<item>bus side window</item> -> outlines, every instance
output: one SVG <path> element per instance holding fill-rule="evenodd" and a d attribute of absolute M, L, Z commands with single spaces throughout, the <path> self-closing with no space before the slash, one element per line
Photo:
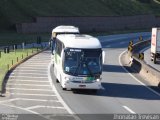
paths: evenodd
<path fill-rule="evenodd" d="M 55 52 L 60 56 L 61 56 L 61 53 L 63 48 L 63 44 L 58 40 L 56 40 Z"/>
<path fill-rule="evenodd" d="M 57 42 L 55 40 L 55 52 L 57 52 L 57 48 L 56 45 L 57 47 Z"/>

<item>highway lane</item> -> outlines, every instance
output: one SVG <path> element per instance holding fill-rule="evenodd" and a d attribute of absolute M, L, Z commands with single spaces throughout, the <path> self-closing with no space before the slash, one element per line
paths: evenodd
<path fill-rule="evenodd" d="M 125 34 L 127 35 L 112 36 L 107 38 L 108 37 L 99 37 L 103 45 L 103 49 L 105 50 L 106 57 L 104 67 L 102 78 L 102 85 L 104 89 L 103 89 L 99 91 L 95 94 L 88 91 L 73 92 L 73 91 L 62 91 L 60 85 L 55 82 L 55 78 L 53 74 L 53 67 L 51 67 L 51 71 L 53 82 L 55 85 L 58 91 L 68 106 L 72 109 L 74 113 L 79 114 L 100 114 L 127 113 L 159 113 L 160 109 L 159 107 L 160 105 L 160 96 L 157 95 L 148 89 L 129 74 L 124 70 L 122 66 L 120 66 L 119 57 L 122 52 L 127 49 L 128 44 L 131 39 L 135 39 L 133 40 L 136 41 L 138 36 L 135 34 L 129 35 Z M 145 33 L 145 37 L 146 39 L 150 37 L 150 33 Z M 99 119 L 94 116 L 92 119 Z M 86 119 L 84 118 L 80 116 L 80 118 Z M 136 73 L 132 73 L 135 74 L 136 76 Z M 121 37 L 121 39 L 118 38 Z"/>
<path fill-rule="evenodd" d="M 53 74 L 53 65 L 51 68 L 52 81 L 61 96 L 65 102 L 71 109 L 73 113 L 82 115 L 78 115 L 82 120 L 91 119 L 95 120 L 100 119 L 106 119 L 106 116 L 98 116 L 92 114 L 127 113 L 159 113 L 160 109 L 159 107 L 160 105 L 160 97 L 149 90 L 132 77 L 120 66 L 119 59 L 120 54 L 127 48 L 128 44 L 131 39 L 137 41 L 138 36 L 143 34 L 147 40 L 151 33 L 139 33 L 135 34 L 116 35 L 99 37 L 103 45 L 103 49 L 105 50 L 106 54 L 104 69 L 102 77 L 102 85 L 104 89 L 101 90 L 96 93 L 93 93 L 89 91 L 80 91 L 76 92 L 70 91 L 62 91 L 60 85 L 55 82 L 55 78 Z M 0 113 L 11 113 L 30 114 L 28 113 L 37 114 L 45 114 L 49 113 L 53 114 L 49 116 L 45 116 L 46 117 L 54 118 L 55 111 L 56 112 L 64 114 L 68 114 L 70 113 L 67 109 L 61 110 L 61 107 L 65 107 L 63 102 L 57 97 L 56 90 L 53 90 L 49 80 L 47 74 L 48 65 L 50 60 L 50 52 L 46 51 L 41 54 L 37 55 L 14 70 L 9 79 L 7 88 L 9 91 L 10 96 L 7 98 L 2 98 L 0 102 Z M 83 115 L 82 114 L 90 114 L 89 118 Z M 37 115 L 37 119 L 44 117 Z M 75 118 L 69 115 L 68 119 Z M 46 58 L 47 59 L 41 59 L 39 58 Z M 53 109 L 56 107 L 56 110 Z"/>
<path fill-rule="evenodd" d="M 52 80 L 50 80 L 49 72 L 48 71 L 50 66 L 51 56 L 50 51 L 45 51 L 41 53 L 34 56 L 14 69 L 7 77 L 8 77 L 6 88 L 6 97 L 1 97 L 0 102 L 0 113 L 9 114 L 19 114 L 15 117 L 19 117 L 18 118 L 14 120 L 49 120 L 58 119 L 57 117 L 62 116 L 67 120 L 74 120 L 75 116 L 70 115 L 72 112 L 63 101 L 63 100 L 60 99 L 59 95 L 56 90 L 52 85 Z M 7 120 L 6 119 L 2 117 L 0 115 L 0 119 L 5 120 Z M 7 118 L 9 120 L 14 118 Z M 60 117 L 59 120 L 64 118 Z M 57 115 L 56 118 L 55 119 L 55 115 Z"/>

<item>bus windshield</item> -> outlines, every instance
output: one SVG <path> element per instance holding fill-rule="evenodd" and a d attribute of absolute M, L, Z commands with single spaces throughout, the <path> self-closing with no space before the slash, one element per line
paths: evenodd
<path fill-rule="evenodd" d="M 88 76 L 93 76 L 99 74 L 101 74 L 102 70 L 102 50 L 100 49 L 78 49 L 68 48 L 65 50 L 64 65 L 64 71 L 67 75 L 68 74 L 75 76 L 81 76 L 79 75 Z"/>

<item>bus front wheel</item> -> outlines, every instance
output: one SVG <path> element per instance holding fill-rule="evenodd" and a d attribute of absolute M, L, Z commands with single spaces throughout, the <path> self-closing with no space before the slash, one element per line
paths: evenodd
<path fill-rule="evenodd" d="M 59 83 L 59 81 L 60 80 L 56 79 L 56 83 Z"/>
<path fill-rule="evenodd" d="M 62 87 L 62 90 L 66 91 L 67 89 Z"/>

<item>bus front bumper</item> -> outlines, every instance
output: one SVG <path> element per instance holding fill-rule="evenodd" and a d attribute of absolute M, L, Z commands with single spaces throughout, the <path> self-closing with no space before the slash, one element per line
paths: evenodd
<path fill-rule="evenodd" d="M 83 83 L 66 82 L 64 85 L 65 88 L 70 89 L 94 89 L 99 90 L 97 89 L 102 89 L 102 87 L 101 82 L 85 83 L 81 82 Z"/>

